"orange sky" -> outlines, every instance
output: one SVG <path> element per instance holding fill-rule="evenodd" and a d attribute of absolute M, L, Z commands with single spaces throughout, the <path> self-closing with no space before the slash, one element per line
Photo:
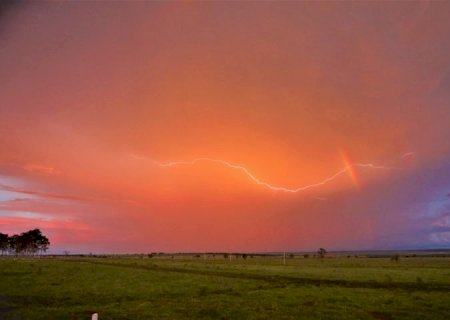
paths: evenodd
<path fill-rule="evenodd" d="M 77 252 L 222 251 L 314 250 L 319 247 L 346 249 L 414 247 L 448 247 L 450 242 L 450 95 L 450 39 L 449 4 L 432 2 L 310 3 L 264 3 L 60 2 L 56 3 L 27 3 L 1 7 L 0 24 L 0 97 L 0 232 L 13 233 L 37 227 L 49 235 L 54 253 L 66 249 Z"/>

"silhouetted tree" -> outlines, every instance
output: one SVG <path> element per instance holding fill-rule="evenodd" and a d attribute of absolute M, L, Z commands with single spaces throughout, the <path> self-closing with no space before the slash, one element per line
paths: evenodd
<path fill-rule="evenodd" d="M 319 248 L 319 251 L 318 249 L 317 253 L 320 258 L 324 258 L 327 252 L 324 248 Z"/>
<path fill-rule="evenodd" d="M 37 230 L 39 235 L 36 241 L 38 250 L 39 251 L 42 253 L 44 253 L 49 249 L 50 243 L 49 239 L 47 237 L 43 235 L 39 229 L 34 229 Z"/>
<path fill-rule="evenodd" d="M 23 233 L 9 237 L 7 235 L 1 234 L 1 247 L 2 253 L 7 251 L 11 254 L 16 254 L 14 255 L 23 254 L 33 254 L 45 252 L 49 247 L 50 243 L 47 237 L 45 237 L 39 229 L 33 229 Z"/>
<path fill-rule="evenodd" d="M 21 241 L 20 241 L 22 249 L 26 254 L 32 254 L 41 253 L 47 251 L 50 243 L 47 237 L 45 237 L 39 229 L 34 229 L 27 232 L 22 233 L 19 237 Z"/>
<path fill-rule="evenodd" d="M 8 250 L 9 254 L 18 254 L 19 252 L 18 244 L 18 240 L 19 236 L 18 235 L 14 235 L 8 238 Z"/>
<path fill-rule="evenodd" d="M 9 247 L 8 238 L 8 234 L 6 234 L 0 233 L 0 250 L 2 253 L 2 255 L 4 255 L 6 251 L 7 252 Z"/>

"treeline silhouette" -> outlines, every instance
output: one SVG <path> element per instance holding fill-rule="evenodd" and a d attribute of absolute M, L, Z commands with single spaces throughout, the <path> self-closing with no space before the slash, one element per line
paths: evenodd
<path fill-rule="evenodd" d="M 10 236 L 7 234 L 0 233 L 0 248 L 2 255 L 8 254 L 11 255 L 33 255 L 41 253 L 47 251 L 50 245 L 50 242 L 48 238 L 42 234 L 41 230 L 37 229 L 33 229 L 22 233 L 18 235 L 14 235 Z"/>

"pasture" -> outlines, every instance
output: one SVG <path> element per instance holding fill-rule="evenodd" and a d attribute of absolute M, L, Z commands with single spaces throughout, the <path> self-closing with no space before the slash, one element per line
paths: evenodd
<path fill-rule="evenodd" d="M 402 257 L 396 262 L 387 257 L 365 258 L 350 256 L 328 257 L 323 259 L 299 256 L 287 258 L 285 266 L 281 257 L 268 256 L 242 257 L 229 259 L 219 254 L 196 257 L 192 255 L 124 256 L 108 257 L 86 257 L 0 258 L 0 319 L 90 319 L 90 312 L 97 311 L 101 319 L 317 319 L 450 319 L 450 257 Z"/>

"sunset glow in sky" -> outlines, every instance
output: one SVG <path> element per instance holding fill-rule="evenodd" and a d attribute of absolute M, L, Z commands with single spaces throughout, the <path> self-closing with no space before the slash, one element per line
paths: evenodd
<path fill-rule="evenodd" d="M 330 249 L 450 248 L 450 18 L 450 2 L 279 2 L 130 2 L 34 2 L 0 5 L 0 232 L 11 234 L 38 227 L 50 238 L 52 252 L 69 252 L 291 251 Z"/>

